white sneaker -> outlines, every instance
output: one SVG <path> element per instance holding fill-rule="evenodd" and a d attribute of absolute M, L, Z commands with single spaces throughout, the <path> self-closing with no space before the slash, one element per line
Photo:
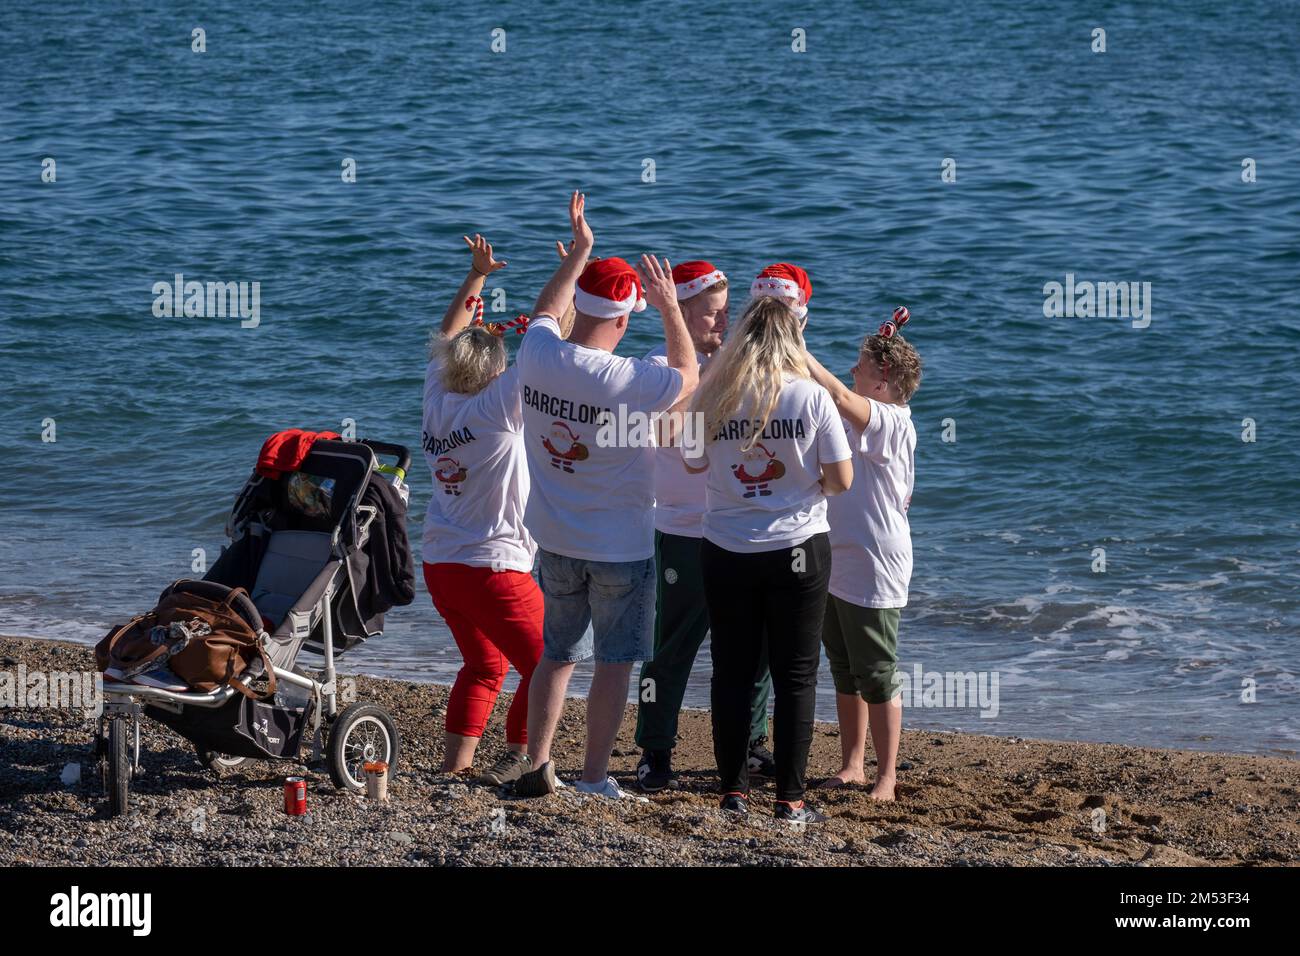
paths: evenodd
<path fill-rule="evenodd" d="M 613 777 L 609 775 L 603 783 L 589 783 L 579 780 L 572 785 L 578 793 L 596 795 L 614 799 L 624 799 L 626 795 Z"/>

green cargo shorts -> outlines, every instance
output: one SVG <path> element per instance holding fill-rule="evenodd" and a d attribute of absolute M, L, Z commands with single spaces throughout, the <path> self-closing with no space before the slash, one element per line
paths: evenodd
<path fill-rule="evenodd" d="M 898 694 L 895 678 L 900 610 L 896 608 L 869 608 L 852 604 L 828 594 L 823 629 L 823 642 L 831 670 L 834 687 L 839 694 L 859 694 L 869 704 L 887 703 Z"/>

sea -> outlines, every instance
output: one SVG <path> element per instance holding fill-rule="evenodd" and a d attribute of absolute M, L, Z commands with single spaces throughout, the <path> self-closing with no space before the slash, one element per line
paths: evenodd
<path fill-rule="evenodd" d="M 921 685 L 954 690 L 909 700 L 905 727 L 1282 755 L 1300 749 L 1300 24 L 1294 3 L 968 2 L 729 4 L 306 2 L 10 2 L 0 20 L 0 632 L 91 642 L 221 550 L 225 519 L 266 435 L 286 427 L 341 430 L 419 448 L 426 342 L 469 265 L 461 235 L 483 233 L 509 265 L 490 279 L 489 309 L 525 313 L 554 268 L 570 190 L 584 191 L 598 254 L 711 260 L 732 277 L 734 317 L 753 274 L 772 261 L 798 262 L 812 275 L 808 346 L 846 381 L 860 340 L 903 304 L 925 376 L 912 404 L 918 439 L 911 521 L 916 566 L 900 632 L 900 668 Z M 460 656 L 424 591 L 389 616 L 387 631 L 343 659 L 356 672 L 416 681 L 452 681 Z M 158 304 L 175 280 L 243 283 L 257 316 L 180 316 Z M 634 316 L 619 354 L 642 355 L 662 336 L 654 310 Z M 414 545 L 433 484 L 417 456 L 408 524 Z M 688 689 L 687 706 L 708 706 L 710 662 L 706 643 Z M 834 719 L 834 694 L 823 664 L 817 715 Z M 580 667 L 571 690 L 582 694 L 591 671 Z"/>

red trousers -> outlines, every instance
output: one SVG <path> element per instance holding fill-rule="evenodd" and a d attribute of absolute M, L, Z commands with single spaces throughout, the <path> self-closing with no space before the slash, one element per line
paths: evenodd
<path fill-rule="evenodd" d="M 451 563 L 424 564 L 424 577 L 433 602 L 452 634 L 465 662 L 454 683 L 446 713 L 445 731 L 461 736 L 481 737 L 511 664 L 522 678 L 506 718 L 506 735 L 508 743 L 523 745 L 527 739 L 528 686 L 543 649 L 543 596 L 531 574 Z"/>

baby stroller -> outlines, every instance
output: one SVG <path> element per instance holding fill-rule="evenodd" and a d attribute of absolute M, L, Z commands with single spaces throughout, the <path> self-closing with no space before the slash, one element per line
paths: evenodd
<path fill-rule="evenodd" d="M 383 610 L 412 599 L 414 583 L 405 531 L 407 448 L 376 441 L 352 442 L 318 439 L 295 470 L 271 479 L 255 470 L 238 496 L 225 531 L 232 541 L 200 581 L 176 581 L 163 596 L 181 588 L 201 597 L 218 598 L 242 587 L 248 595 L 235 595 L 230 605 L 256 632 L 276 677 L 276 693 L 261 701 L 224 685 L 211 692 L 180 692 L 142 684 L 104 682 L 104 706 L 95 745 L 112 816 L 126 812 L 131 777 L 140 772 L 140 718 L 146 717 L 163 723 L 194 744 L 202 763 L 218 773 L 252 759 L 297 760 L 305 736 L 313 740 L 312 760 L 324 755 L 332 781 L 340 790 L 364 790 L 366 762 L 383 761 L 392 775 L 398 762 L 399 736 L 390 714 L 374 703 L 348 701 L 349 693 L 336 682 L 335 658 L 383 630 Z M 314 678 L 297 665 L 302 648 L 323 656 L 323 672 Z M 260 656 L 239 677 L 246 685 L 267 676 Z M 381 463 L 379 456 L 396 458 L 396 465 Z M 406 561 L 391 559 L 405 549 Z"/>

